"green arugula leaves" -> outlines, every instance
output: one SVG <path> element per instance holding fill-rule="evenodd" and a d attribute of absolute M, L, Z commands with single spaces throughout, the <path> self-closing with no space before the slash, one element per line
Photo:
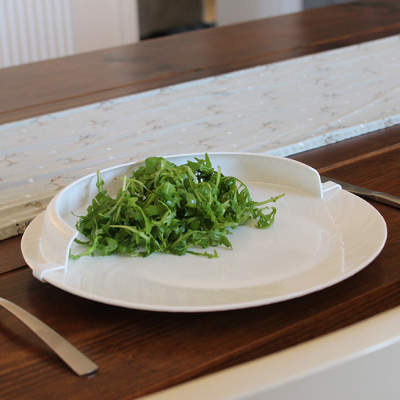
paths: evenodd
<path fill-rule="evenodd" d="M 213 253 L 189 251 L 191 247 L 206 248 L 221 245 L 233 248 L 227 237 L 232 230 L 252 219 L 258 220 L 255 226 L 262 229 L 268 228 L 273 224 L 276 211 L 274 206 L 269 213 L 264 214 L 263 211 L 270 208 L 265 204 L 276 201 L 285 194 L 260 202 L 253 202 L 245 184 L 236 178 L 222 175 L 220 168 L 214 170 L 207 153 L 204 159 L 195 158 L 196 162 L 188 160 L 186 165 L 177 166 L 161 157 L 150 157 L 145 160 L 145 164 L 132 173 L 131 177 L 116 178 L 122 181 L 122 186 L 119 190 L 115 199 L 108 195 L 99 172 L 97 172 L 97 183 L 98 193 L 87 210 L 87 215 L 81 217 L 75 227 L 89 240 L 84 242 L 75 239 L 76 243 L 88 246 L 86 251 L 76 255 L 70 254 L 70 258 L 77 259 L 86 255 L 94 256 L 95 252 L 102 256 L 122 253 L 144 257 L 156 252 L 160 252 L 181 255 L 188 253 L 209 258 L 219 257 L 215 249 Z"/>

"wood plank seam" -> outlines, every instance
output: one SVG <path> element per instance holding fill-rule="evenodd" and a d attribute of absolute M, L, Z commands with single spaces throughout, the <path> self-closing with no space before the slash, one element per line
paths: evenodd
<path fill-rule="evenodd" d="M 321 168 L 318 169 L 318 172 L 321 174 L 334 169 L 349 165 L 349 164 L 353 164 L 359 161 L 367 159 L 387 153 L 400 148 L 400 143 L 394 145 L 392 145 L 382 149 L 371 152 L 355 157 L 351 159 L 340 162 Z"/>

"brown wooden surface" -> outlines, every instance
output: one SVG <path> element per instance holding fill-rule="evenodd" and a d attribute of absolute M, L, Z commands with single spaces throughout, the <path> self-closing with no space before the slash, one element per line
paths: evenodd
<path fill-rule="evenodd" d="M 26 265 L 25 261 L 22 256 L 21 249 L 21 236 L 17 237 L 14 237 L 0 243 L 0 274 L 9 271 L 19 268 L 23 267 Z"/>
<path fill-rule="evenodd" d="M 0 309 L 0 399 L 105 399 L 128 400 L 169 387 L 188 380 L 275 352 L 346 326 L 400 304 L 400 210 L 382 204 L 371 202 L 381 213 L 388 225 L 388 241 L 381 254 L 367 267 L 353 277 L 322 291 L 281 303 L 244 310 L 194 314 L 149 312 L 119 308 L 83 299 L 36 280 L 24 264 L 19 247 L 19 237 L 0 242 L 0 295 L 20 305 L 51 326 L 95 361 L 101 369 L 91 377 L 78 377 L 33 334 L 5 310 Z M 0 70 L 0 122 L 7 122 L 144 90 L 318 51 L 400 33 L 400 5 L 396 0 L 372 1 L 367 0 L 277 18 L 157 39 L 135 45 L 24 66 Z M 400 126 L 382 130 L 291 157 L 317 168 L 324 175 L 400 196 Z"/>
<path fill-rule="evenodd" d="M 290 15 L 201 31 L 187 33 L 115 48 L 5 69 L 0 73 L 0 123 L 41 115 L 46 113 L 195 79 L 317 52 L 400 33 L 400 7 L 398 1 L 362 1 L 307 11 Z"/>

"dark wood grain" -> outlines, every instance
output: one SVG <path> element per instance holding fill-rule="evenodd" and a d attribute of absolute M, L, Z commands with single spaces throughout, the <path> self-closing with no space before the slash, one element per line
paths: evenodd
<path fill-rule="evenodd" d="M 0 242 L 0 274 L 9 271 L 22 267 L 26 265 L 25 261 L 22 256 L 20 248 L 21 244 L 21 235 L 7 240 Z"/>
<path fill-rule="evenodd" d="M 327 176 L 352 183 L 356 185 L 365 187 L 369 189 L 389 193 L 396 196 L 400 196 L 400 182 L 399 184 L 400 172 L 399 164 L 400 156 L 400 142 L 398 145 L 379 151 L 356 158 L 354 162 L 341 162 L 320 169 L 320 172 Z"/>
<path fill-rule="evenodd" d="M 272 305 L 228 312 L 190 314 L 146 312 L 115 307 L 83 299 L 36 280 L 21 258 L 20 236 L 0 242 L 0 296 L 10 299 L 47 323 L 96 362 L 101 369 L 91 377 L 78 377 L 50 350 L 23 325 L 5 310 L 0 309 L 0 399 L 102 399 L 129 400 L 232 366 L 272 353 L 320 336 L 400 305 L 400 211 L 384 204 L 371 202 L 383 216 L 388 225 L 388 239 L 383 251 L 370 265 L 354 276 L 330 288 L 296 299 Z M 400 33 L 400 2 L 393 0 L 365 0 L 352 3 L 228 27 L 205 30 L 67 58 L 0 70 L 0 122 L 7 122 L 163 86 L 356 43 Z M 315 167 L 327 176 L 400 196 L 399 174 L 400 166 L 400 129 L 396 126 L 296 155 L 291 157 Z"/>

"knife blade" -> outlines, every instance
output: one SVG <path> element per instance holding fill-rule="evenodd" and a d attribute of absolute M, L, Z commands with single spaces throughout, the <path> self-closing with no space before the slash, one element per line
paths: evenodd
<path fill-rule="evenodd" d="M 400 208 L 400 198 L 392 195 L 380 192 L 375 191 L 344 182 L 331 178 L 320 175 L 322 183 L 329 181 L 339 184 L 343 189 L 359 196 L 364 197 L 395 207 Z"/>

